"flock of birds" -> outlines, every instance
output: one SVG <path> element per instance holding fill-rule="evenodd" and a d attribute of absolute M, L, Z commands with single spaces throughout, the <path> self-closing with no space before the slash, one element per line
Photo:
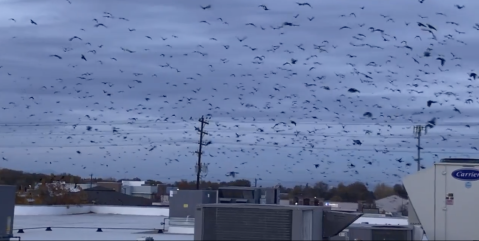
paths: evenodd
<path fill-rule="evenodd" d="M 349 12 L 352 7 L 344 6 L 344 13 L 328 20 L 321 11 L 329 11 L 316 3 L 281 1 L 268 4 L 243 3 L 236 11 L 247 16 L 246 10 L 254 12 L 254 17 L 242 18 L 223 12 L 230 2 L 218 7 L 213 4 L 180 6 L 192 12 L 181 22 L 172 16 L 168 22 L 148 20 L 148 14 L 124 17 L 121 13 L 92 10 L 96 16 L 63 16 L 72 21 L 58 24 L 66 30 L 58 32 L 51 20 L 13 17 L 5 20 L 9 36 L 2 35 L 3 47 L 17 52 L 0 55 L 0 84 L 3 92 L 0 98 L 0 129 L 4 136 L 0 149 L 0 162 L 3 167 L 22 167 L 31 171 L 46 169 L 61 172 L 143 178 L 176 180 L 193 177 L 200 133 L 198 118 L 204 115 L 208 122 L 202 148 L 202 160 L 208 167 L 205 179 L 248 178 L 278 183 L 297 182 L 365 180 L 370 183 L 387 180 L 396 182 L 401 177 L 416 170 L 416 149 L 423 149 L 422 168 L 446 156 L 474 156 L 479 147 L 473 109 L 477 104 L 477 75 L 471 63 L 463 59 L 479 25 L 458 21 L 468 6 L 452 4 L 448 10 L 405 20 L 395 11 L 371 13 L 372 2 Z M 426 132 L 420 147 L 413 138 L 412 125 L 424 125 Z M 29 52 L 28 37 L 49 42 L 47 47 L 35 47 L 35 53 Z M 54 3 L 69 5 L 74 12 L 75 5 L 91 3 L 67 0 Z M 418 9 L 432 2 L 423 0 L 416 3 Z M 45 37 L 27 35 L 26 30 Z M 55 36 L 50 39 L 48 33 L 53 31 Z"/>

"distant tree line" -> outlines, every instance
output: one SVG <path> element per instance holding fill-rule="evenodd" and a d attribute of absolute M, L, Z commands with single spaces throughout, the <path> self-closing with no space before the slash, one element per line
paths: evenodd
<path fill-rule="evenodd" d="M 16 193 L 16 198 L 15 203 L 22 205 L 69 205 L 79 205 L 88 203 L 88 197 L 86 193 L 79 187 L 77 188 L 81 189 L 77 192 L 70 192 L 70 188 L 58 181 L 54 181 L 53 183 L 47 183 L 43 181 L 34 189 L 30 189 L 19 187 Z"/>
<path fill-rule="evenodd" d="M 407 192 L 402 184 L 396 184 L 392 186 L 383 183 L 377 184 L 371 191 L 365 183 L 359 182 L 355 182 L 347 185 L 340 182 L 337 186 L 330 186 L 329 184 L 320 181 L 312 185 L 297 185 L 293 187 L 287 187 L 279 186 L 281 193 L 288 193 L 288 198 L 292 199 L 302 197 L 323 199 L 324 200 L 340 202 L 355 202 L 362 201 L 371 202 L 375 200 L 384 198 L 392 195 L 396 195 L 405 199 L 408 199 Z M 200 184 L 201 189 L 210 189 L 215 190 L 222 186 L 240 186 L 251 187 L 252 185 L 250 181 L 245 179 L 240 179 L 229 182 L 218 182 L 204 181 Z M 196 182 L 194 181 L 181 180 L 173 184 L 181 190 L 191 190 L 196 189 Z"/>
<path fill-rule="evenodd" d="M 292 187 L 287 187 L 279 186 L 281 193 L 287 193 L 290 199 L 302 197 L 311 198 L 316 198 L 330 201 L 345 202 L 372 201 L 393 195 L 397 195 L 408 200 L 408 195 L 403 185 L 397 184 L 392 186 L 382 183 L 378 184 L 370 189 L 365 183 L 359 182 L 348 184 L 339 183 L 336 187 L 321 181 L 313 184 L 299 185 Z M 117 180 L 113 178 L 84 178 L 66 173 L 54 175 L 53 174 L 31 173 L 8 169 L 0 169 L 0 184 L 11 185 L 17 185 L 19 192 L 23 192 L 22 197 L 27 196 L 23 193 L 28 189 L 40 183 L 42 188 L 35 194 L 30 193 L 29 195 L 37 196 L 41 196 L 42 201 L 51 204 L 64 203 L 82 203 L 77 197 L 64 198 L 61 200 L 50 200 L 50 196 L 46 194 L 47 183 L 53 183 L 61 181 L 78 184 L 86 183 L 107 182 L 127 180 L 140 181 L 140 178 L 126 179 Z M 238 186 L 251 187 L 252 183 L 248 180 L 244 179 L 239 179 L 228 182 L 220 182 L 202 181 L 200 185 L 201 189 L 208 189 L 215 190 L 222 186 Z M 171 186 L 175 186 L 182 190 L 191 190 L 196 189 L 196 181 L 181 180 L 166 185 Z M 152 185 L 165 184 L 155 180 L 145 180 L 146 184 Z M 63 193 L 66 191 L 61 188 L 54 186 L 55 192 Z M 23 197 L 17 202 L 26 202 Z M 47 188 L 52 189 L 51 185 Z"/>
<path fill-rule="evenodd" d="M 62 180 L 68 183 L 82 183 L 82 179 L 81 177 L 65 173 L 64 174 L 60 174 L 56 176 L 51 174 L 37 173 L 30 173 L 16 170 L 6 169 L 0 169 L 0 184 L 7 185 L 15 185 L 19 187 L 28 187 L 43 182 L 50 182 Z"/>

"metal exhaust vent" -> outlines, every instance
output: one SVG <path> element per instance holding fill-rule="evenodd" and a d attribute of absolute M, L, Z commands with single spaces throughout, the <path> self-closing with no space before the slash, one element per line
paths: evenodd
<path fill-rule="evenodd" d="M 479 164 L 479 159 L 467 158 L 445 158 L 440 160 L 440 163 L 448 163 L 465 164 Z"/>
<path fill-rule="evenodd" d="M 366 225 L 363 224 L 359 225 L 353 225 L 348 228 L 348 238 L 351 240 L 413 240 L 414 234 L 414 227 L 409 225 L 405 226 L 383 225 Z"/>

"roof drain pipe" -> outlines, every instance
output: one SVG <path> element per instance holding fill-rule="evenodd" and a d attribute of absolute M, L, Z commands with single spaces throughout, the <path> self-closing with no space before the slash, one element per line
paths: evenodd
<path fill-rule="evenodd" d="M 169 223 L 170 218 L 169 217 L 165 217 L 167 218 L 164 218 L 162 223 L 160 224 L 164 226 L 163 227 L 162 231 L 165 232 L 167 231 L 166 226 L 166 221 L 167 219 Z M 161 231 L 160 229 L 159 231 Z"/>

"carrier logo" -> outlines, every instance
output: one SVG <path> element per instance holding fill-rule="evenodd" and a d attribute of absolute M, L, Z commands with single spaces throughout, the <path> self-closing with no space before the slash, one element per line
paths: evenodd
<path fill-rule="evenodd" d="M 475 169 L 459 169 L 457 170 L 456 170 L 451 173 L 452 177 L 453 177 L 456 179 L 464 181 L 475 181 L 479 180 L 479 170 Z"/>

